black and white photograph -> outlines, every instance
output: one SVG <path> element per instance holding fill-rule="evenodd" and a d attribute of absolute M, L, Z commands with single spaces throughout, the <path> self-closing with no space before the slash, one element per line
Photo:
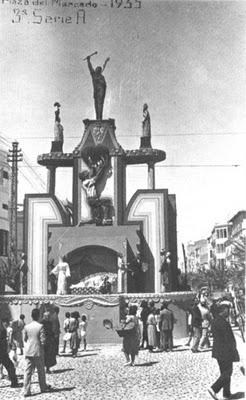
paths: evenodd
<path fill-rule="evenodd" d="M 125 400 L 224 400 L 245 398 L 245 280 L 246 246 L 246 1 L 231 0 L 0 0 L 0 109 L 0 394 L 8 400 L 26 398 L 44 399 Z"/>

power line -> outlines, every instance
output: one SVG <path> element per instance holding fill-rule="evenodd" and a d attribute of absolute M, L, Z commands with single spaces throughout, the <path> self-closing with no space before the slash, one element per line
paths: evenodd
<path fill-rule="evenodd" d="M 241 167 L 241 165 L 239 164 L 186 164 L 160 165 L 156 164 L 155 167 L 156 168 L 204 168 L 224 168 L 237 167 Z M 22 168 L 31 168 L 29 167 L 36 168 L 44 168 L 43 166 L 37 165 L 31 165 L 27 166 L 19 166 L 20 170 Z M 147 167 L 147 164 L 135 165 L 137 164 L 129 164 L 126 166 L 133 167 L 142 168 Z M 59 168 L 64 168 L 65 171 L 70 172 L 70 168 L 60 166 L 62 167 Z"/>
<path fill-rule="evenodd" d="M 155 137 L 172 137 L 181 136 L 185 137 L 192 136 L 231 136 L 246 135 L 246 132 L 219 132 L 203 133 L 199 133 L 194 132 L 190 133 L 179 133 L 167 134 L 163 133 L 159 134 L 153 134 L 150 136 Z M 33 137 L 27 136 L 20 136 L 15 139 L 22 140 L 20 139 L 29 140 L 48 139 L 52 140 L 52 136 L 37 136 Z M 115 136 L 120 137 L 141 137 L 141 135 L 132 133 L 130 134 L 118 134 Z M 65 139 L 81 139 L 81 136 L 77 135 L 75 136 L 65 136 Z"/>

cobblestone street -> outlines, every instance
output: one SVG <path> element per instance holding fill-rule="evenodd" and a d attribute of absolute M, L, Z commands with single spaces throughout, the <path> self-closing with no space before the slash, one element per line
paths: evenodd
<path fill-rule="evenodd" d="M 135 367 L 124 366 L 125 358 L 119 345 L 89 347 L 87 352 L 80 351 L 77 358 L 73 358 L 68 354 L 57 358 L 57 365 L 52 368 L 53 373 L 47 376 L 47 382 L 55 388 L 55 392 L 40 395 L 37 374 L 33 376 L 32 391 L 33 397 L 38 400 L 42 398 L 52 400 L 60 399 L 117 400 L 161 400 L 169 399 L 192 400 L 207 400 L 211 398 L 207 392 L 208 388 L 218 376 L 217 362 L 211 358 L 211 351 L 204 351 L 200 353 L 193 354 L 188 347 L 184 346 L 185 339 L 177 342 L 174 351 L 170 353 L 151 353 L 146 350 L 140 351 Z M 243 398 L 243 392 L 245 388 L 245 379 L 240 370 L 240 363 L 234 363 L 234 370 L 232 380 L 232 393 L 238 392 L 238 398 Z M 10 399 L 18 399 L 22 397 L 23 388 L 10 389 L 8 379 L 1 379 L 0 384 L 0 390 L 1 398 Z M 243 354 L 243 344 L 238 332 L 235 332 L 241 357 Z M 22 371 L 18 368 L 17 372 L 21 375 Z M 221 393 L 219 398 L 223 398 Z"/>

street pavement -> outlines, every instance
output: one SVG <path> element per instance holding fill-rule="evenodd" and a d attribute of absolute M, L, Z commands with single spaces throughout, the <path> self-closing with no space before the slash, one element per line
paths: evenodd
<path fill-rule="evenodd" d="M 134 366 L 124 366 L 125 360 L 120 345 L 97 345 L 89 346 L 86 352 L 80 350 L 76 359 L 68 353 L 62 356 L 57 357 L 57 365 L 51 369 L 54 373 L 47 375 L 47 383 L 55 387 L 55 392 L 40 394 L 36 372 L 32 380 L 32 398 L 36 400 L 79 399 L 94 400 L 206 400 L 212 399 L 206 390 L 212 384 L 219 374 L 217 363 L 211 356 L 211 350 L 205 350 L 200 353 L 192 353 L 189 347 L 185 346 L 186 338 L 175 342 L 173 352 L 150 352 L 146 350 L 141 350 Z M 239 351 L 242 359 L 240 363 L 234 363 L 234 369 L 232 379 L 232 392 L 237 394 L 237 399 L 244 398 L 245 384 L 245 378 L 240 369 L 244 360 L 245 349 L 239 331 L 235 331 Z M 11 399 L 19 399 L 23 397 L 23 388 L 11 389 L 9 380 L 5 378 L 0 381 L 0 400 Z M 20 382 L 22 382 L 23 369 L 23 360 L 16 372 L 20 375 Z M 223 398 L 221 392 L 219 399 Z"/>

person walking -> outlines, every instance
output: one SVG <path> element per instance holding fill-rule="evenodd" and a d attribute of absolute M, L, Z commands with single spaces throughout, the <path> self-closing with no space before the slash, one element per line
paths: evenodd
<path fill-rule="evenodd" d="M 160 315 L 160 323 L 161 343 L 161 348 L 165 351 L 172 351 L 173 347 L 173 339 L 172 335 L 174 323 L 174 316 L 172 311 L 168 309 L 168 302 L 164 301 L 161 308 Z"/>
<path fill-rule="evenodd" d="M 129 311 L 127 316 L 126 317 L 125 325 L 129 330 L 129 331 L 126 336 L 123 337 L 123 351 L 125 355 L 126 359 L 126 366 L 129 365 L 134 366 L 135 364 L 135 358 L 137 354 L 138 356 L 140 335 L 139 328 L 138 319 L 136 315 L 137 311 L 137 306 L 133 305 L 129 307 Z M 128 328 L 133 328 L 131 329 Z"/>
<path fill-rule="evenodd" d="M 5 367 L 8 373 L 10 381 L 11 381 L 11 387 L 14 388 L 19 387 L 18 380 L 16 374 L 15 368 L 13 362 L 10 360 L 8 352 L 7 332 L 3 322 L 4 321 L 0 320 L 0 364 Z"/>
<path fill-rule="evenodd" d="M 191 340 L 192 342 L 193 332 L 192 315 L 192 310 L 190 307 L 188 310 L 187 318 L 188 334 L 188 343 L 187 341 L 186 346 L 190 346 Z"/>
<path fill-rule="evenodd" d="M 35 366 L 37 369 L 40 389 L 42 393 L 44 392 L 48 392 L 52 390 L 51 386 L 46 384 L 45 368 L 44 361 L 44 355 L 45 333 L 43 325 L 38 322 L 40 315 L 39 309 L 33 309 L 31 315 L 33 321 L 25 326 L 24 329 L 25 356 L 26 364 L 24 374 L 24 397 L 31 396 L 31 379 Z"/>
<path fill-rule="evenodd" d="M 69 331 L 71 334 L 71 343 L 72 355 L 74 358 L 78 355 L 77 354 L 79 347 L 79 337 L 78 333 L 79 325 L 79 313 L 76 311 L 75 311 L 71 313 L 70 323 L 69 327 Z"/>
<path fill-rule="evenodd" d="M 201 338 L 199 344 L 199 348 L 201 349 L 210 347 L 209 333 L 210 323 L 211 325 L 212 316 L 206 303 L 201 303 L 200 307 L 202 318 L 202 329 Z"/>
<path fill-rule="evenodd" d="M 148 348 L 148 342 L 147 325 L 147 320 L 149 313 L 149 309 L 148 304 L 146 300 L 143 300 L 141 303 L 142 310 L 140 316 L 142 322 L 143 328 L 142 339 L 141 348 L 144 349 L 144 344 L 146 341 L 146 348 Z"/>
<path fill-rule="evenodd" d="M 23 350 L 24 346 L 23 339 L 23 331 L 25 324 L 25 315 L 23 314 L 21 314 L 18 320 L 14 321 L 13 324 L 13 325 L 15 329 L 13 331 L 13 339 L 18 349 L 19 349 L 20 355 L 23 355 Z"/>
<path fill-rule="evenodd" d="M 202 317 L 201 312 L 199 306 L 199 299 L 196 298 L 194 302 L 194 305 L 192 309 L 192 322 L 193 334 L 193 338 L 191 350 L 194 354 L 195 353 L 199 352 L 198 348 L 201 337 L 202 329 Z"/>
<path fill-rule="evenodd" d="M 70 345 L 71 339 L 71 333 L 69 332 L 70 320 L 70 312 L 66 312 L 65 317 L 66 317 L 63 324 L 64 331 L 65 333 L 63 337 L 63 349 L 62 353 L 65 353 L 66 351 L 66 346 L 68 342 Z"/>
<path fill-rule="evenodd" d="M 50 368 L 55 365 L 56 365 L 56 341 L 54 333 L 52 329 L 52 324 L 50 320 L 50 314 L 47 310 L 45 313 L 44 311 L 43 319 L 41 320 L 41 324 L 43 325 L 45 333 L 44 355 L 44 362 L 46 369 L 46 373 L 51 373 Z"/>
<path fill-rule="evenodd" d="M 229 316 L 229 308 L 227 304 L 223 304 L 218 307 L 218 314 L 215 319 L 211 323 L 211 329 L 213 337 L 212 357 L 216 359 L 218 363 L 220 371 L 220 376 L 212 386 L 208 390 L 208 391 L 212 398 L 216 400 L 218 399 L 217 394 L 223 388 L 223 393 L 224 399 L 232 399 L 234 398 L 231 392 L 231 379 L 233 368 L 233 362 L 237 362 L 240 360 L 238 352 L 236 346 L 236 341 L 232 330 L 230 324 L 227 320 Z"/>

